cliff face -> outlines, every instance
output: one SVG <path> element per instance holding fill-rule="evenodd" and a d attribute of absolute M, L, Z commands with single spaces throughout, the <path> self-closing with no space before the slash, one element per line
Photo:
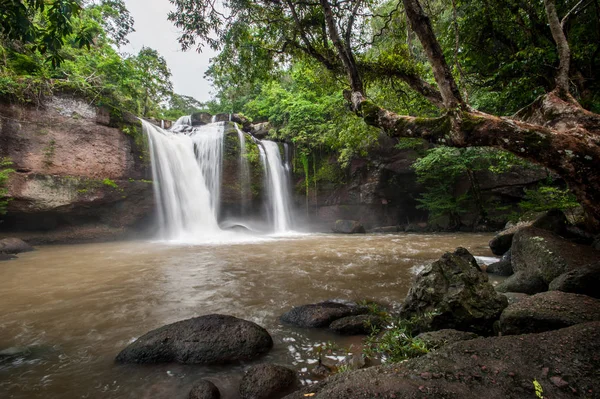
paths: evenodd
<path fill-rule="evenodd" d="M 153 213 L 153 194 L 150 165 L 145 139 L 138 121 L 134 118 L 117 117 L 100 108 L 93 107 L 82 101 L 68 97 L 55 97 L 42 108 L 27 107 L 19 105 L 0 104 L 0 157 L 9 157 L 16 171 L 11 177 L 8 187 L 12 200 L 9 204 L 8 212 L 0 226 L 0 234 L 16 234 L 35 242 L 66 242 L 109 239 L 121 237 L 147 221 Z"/>

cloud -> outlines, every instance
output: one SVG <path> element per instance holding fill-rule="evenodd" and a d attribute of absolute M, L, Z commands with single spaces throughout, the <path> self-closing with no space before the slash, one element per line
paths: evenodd
<path fill-rule="evenodd" d="M 205 48 L 201 54 L 194 51 L 182 52 L 178 42 L 178 30 L 167 19 L 168 12 L 172 10 L 172 6 L 168 0 L 125 0 L 126 5 L 135 20 L 135 27 L 136 31 L 129 36 L 130 44 L 120 50 L 128 53 L 135 54 L 144 46 L 154 48 L 165 58 L 173 76 L 174 91 L 180 94 L 188 95 L 204 102 L 211 98 L 210 92 L 212 89 L 210 83 L 204 79 L 204 74 L 209 65 L 209 59 L 215 56 L 216 52 Z"/>

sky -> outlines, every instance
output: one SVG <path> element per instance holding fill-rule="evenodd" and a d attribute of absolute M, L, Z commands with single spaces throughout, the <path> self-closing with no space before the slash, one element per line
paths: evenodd
<path fill-rule="evenodd" d="M 204 74 L 208 67 L 209 59 L 216 55 L 211 49 L 204 49 L 202 53 L 198 53 L 194 50 L 186 52 L 182 51 L 177 40 L 178 31 L 171 22 L 167 21 L 167 14 L 174 8 L 168 0 L 125 0 L 126 5 L 135 21 L 134 27 L 136 31 L 128 36 L 130 44 L 120 50 L 134 54 L 144 46 L 150 47 L 156 50 L 165 58 L 172 73 L 172 80 L 175 93 L 191 96 L 202 102 L 209 100 L 212 89 L 209 82 L 204 79 Z"/>

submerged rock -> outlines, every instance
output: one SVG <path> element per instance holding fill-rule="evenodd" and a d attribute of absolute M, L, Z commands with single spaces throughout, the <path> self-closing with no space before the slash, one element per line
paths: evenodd
<path fill-rule="evenodd" d="M 474 339 L 480 337 L 474 333 L 461 331 L 450 329 L 444 329 L 442 330 L 422 333 L 416 336 L 415 338 L 422 341 L 426 343 L 428 347 L 433 348 L 440 348 L 447 345 L 457 342 L 469 340 Z"/>
<path fill-rule="evenodd" d="M 596 262 L 568 272 L 561 275 L 552 281 L 549 286 L 549 290 L 554 290 L 585 295 L 600 299 L 600 262 Z"/>
<path fill-rule="evenodd" d="M 193 387 L 189 394 L 189 399 L 220 399 L 220 392 L 216 386 L 211 382 L 207 380 L 202 380 L 197 383 Z"/>
<path fill-rule="evenodd" d="M 447 328 L 475 332 L 480 334 L 489 335 L 493 330 L 493 324 L 499 317 L 502 311 L 508 304 L 506 297 L 499 295 L 488 281 L 487 275 L 482 272 L 473 256 L 465 248 L 459 248 L 453 253 L 446 253 L 437 261 L 426 267 L 418 276 L 410 289 L 400 311 L 400 316 L 407 319 L 413 317 L 431 313 L 431 317 L 426 318 L 422 331 L 436 330 Z"/>
<path fill-rule="evenodd" d="M 380 316 L 366 314 L 364 315 L 352 316 L 346 317 L 336 320 L 330 324 L 329 329 L 338 334 L 343 335 L 369 335 L 373 330 L 373 328 L 378 328 L 383 325 L 384 321 Z"/>
<path fill-rule="evenodd" d="M 304 328 L 327 328 L 333 321 L 346 317 L 359 315 L 368 313 L 368 309 L 354 304 L 348 304 L 328 301 L 312 304 L 295 307 L 281 316 L 280 320 L 285 323 Z"/>
<path fill-rule="evenodd" d="M 296 372 L 283 366 L 271 364 L 260 364 L 250 368 L 245 374 L 241 381 L 239 390 L 242 399 L 278 399 L 293 391 L 299 384 L 299 380 Z"/>
<path fill-rule="evenodd" d="M 350 220 L 337 220 L 334 227 L 332 229 L 334 233 L 347 234 L 362 234 L 367 233 L 363 225 L 356 221 Z"/>
<path fill-rule="evenodd" d="M 503 311 L 499 321 L 500 331 L 503 335 L 510 335 L 536 333 L 564 328 L 577 324 L 600 320 L 600 300 L 582 295 L 565 293 L 558 291 L 550 291 L 531 296 L 509 306 Z"/>
<path fill-rule="evenodd" d="M 0 253 L 9 254 L 16 254 L 33 251 L 34 248 L 21 239 L 15 238 L 5 238 L 0 240 Z"/>
<path fill-rule="evenodd" d="M 596 397 L 600 389 L 600 381 L 597 377 L 597 371 L 600 367 L 600 322 L 575 325 L 561 330 L 521 336 L 506 336 L 457 342 L 418 358 L 401 363 L 374 367 L 363 370 L 338 374 L 316 384 L 305 387 L 285 398 L 290 399 L 336 399 L 381 397 L 386 398 L 431 398 L 464 399 L 499 398 L 512 399 L 535 398 L 534 379 L 542 385 L 544 398 L 571 398 Z"/>
<path fill-rule="evenodd" d="M 254 359 L 270 350 L 273 345 L 272 338 L 265 329 L 252 322 L 229 316 L 213 314 L 180 321 L 149 332 L 132 343 L 117 356 L 116 361 L 120 363 L 157 363 L 174 362 L 190 364 L 219 364 Z"/>
<path fill-rule="evenodd" d="M 17 259 L 17 257 L 13 255 L 0 253 L 0 261 L 6 261 L 10 260 Z"/>

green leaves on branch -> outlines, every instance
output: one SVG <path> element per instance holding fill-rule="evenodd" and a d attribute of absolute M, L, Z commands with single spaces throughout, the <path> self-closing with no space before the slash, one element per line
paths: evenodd
<path fill-rule="evenodd" d="M 0 215 L 4 215 L 9 201 L 8 195 L 8 191 L 6 187 L 10 174 L 15 171 L 9 167 L 13 164 L 9 159 L 5 158 L 0 158 Z"/>

